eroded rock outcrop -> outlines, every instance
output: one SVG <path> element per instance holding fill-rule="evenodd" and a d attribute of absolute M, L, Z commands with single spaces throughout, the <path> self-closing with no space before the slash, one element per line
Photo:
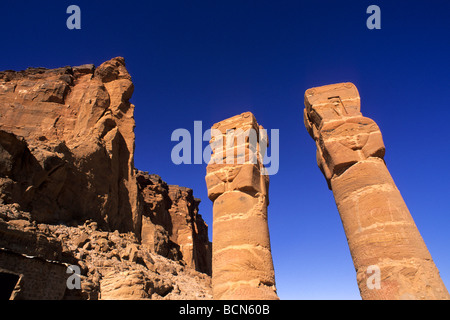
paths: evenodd
<path fill-rule="evenodd" d="M 271 252 L 267 215 L 269 176 L 263 174 L 262 153 L 260 149 L 260 142 L 266 138 L 252 113 L 247 112 L 214 124 L 211 142 L 213 154 L 207 168 L 206 182 L 208 189 L 208 196 L 213 202 L 213 271 L 212 282 L 214 299 L 278 299 L 276 292 L 274 270 Z M 236 136 L 227 135 L 228 130 L 234 130 Z"/>
<path fill-rule="evenodd" d="M 181 258 L 191 267 L 197 270 L 205 273 L 211 275 L 211 244 L 208 238 L 208 230 L 206 224 L 198 213 L 198 206 L 201 201 L 193 196 L 193 190 L 189 188 L 172 185 L 167 185 L 157 174 L 150 175 L 144 172 L 138 172 L 137 177 L 144 205 L 142 217 L 142 233 L 141 231 L 142 244 L 149 246 L 157 253 L 175 260 Z"/>
<path fill-rule="evenodd" d="M 360 98 L 356 87 L 349 82 L 308 89 L 305 94 L 304 122 L 307 129 L 317 146 L 317 162 L 325 177 L 333 193 L 346 234 L 357 275 L 357 282 L 363 299 L 449 299 L 450 297 L 440 277 L 437 269 L 400 193 L 395 184 L 383 160 L 385 149 L 380 130 L 374 121 L 360 114 Z M 374 272 L 379 272 L 379 279 L 374 278 Z"/>
<path fill-rule="evenodd" d="M 133 83 L 125 67 L 124 58 L 116 58 L 102 64 L 97 69 L 92 65 L 54 69 L 32 68 L 20 72 L 8 71 L 0 72 L 0 125 L 2 150 L 9 154 L 11 135 L 16 135 L 18 140 L 23 140 L 21 147 L 7 158 L 13 174 L 2 173 L 2 198 L 9 203 L 19 203 L 23 209 L 30 212 L 37 221 L 45 223 L 93 218 L 107 228 L 123 231 L 137 231 L 140 227 L 140 217 L 137 202 L 137 186 L 133 171 L 134 139 L 134 107 L 129 101 L 133 91 Z M 25 163 L 17 163 L 17 159 L 26 156 Z"/>
<path fill-rule="evenodd" d="M 210 248 L 206 224 L 198 213 L 199 200 L 194 197 L 191 189 L 168 185 L 158 176 L 140 172 L 134 168 L 134 107 L 129 101 L 133 92 L 133 85 L 123 58 L 118 57 L 104 63 L 96 68 L 92 65 L 54 69 L 30 68 L 24 71 L 0 71 L 0 209 L 6 212 L 0 222 L 1 253 L 15 265 L 0 266 L 7 273 L 24 275 L 21 268 L 26 266 L 26 262 L 40 263 L 41 271 L 52 268 L 63 278 L 68 278 L 65 269 L 68 263 L 81 266 L 83 278 L 81 291 L 65 291 L 66 284 L 59 281 L 51 295 L 45 296 L 27 287 L 16 292 L 16 298 L 27 299 L 50 298 L 117 299 L 140 298 L 148 299 L 209 298 Z M 55 246 L 65 255 L 49 258 L 45 253 Z M 22 279 L 31 279 L 27 283 L 43 281 L 37 274 L 29 274 Z M 37 251 L 29 253 L 24 239 L 29 239 Z"/>

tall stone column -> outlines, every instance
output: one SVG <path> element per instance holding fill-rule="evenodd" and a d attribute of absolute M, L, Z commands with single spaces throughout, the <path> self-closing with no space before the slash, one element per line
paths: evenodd
<path fill-rule="evenodd" d="M 246 112 L 215 124 L 212 128 L 211 146 L 213 150 L 213 154 L 207 168 L 206 182 L 208 190 L 208 196 L 213 202 L 213 220 L 212 283 L 214 299 L 259 300 L 278 299 L 276 292 L 274 270 L 271 252 L 267 215 L 269 176 L 263 174 L 262 153 L 264 148 L 260 148 L 260 142 L 265 140 L 267 136 L 257 122 L 252 113 Z"/>
<path fill-rule="evenodd" d="M 450 299 L 449 294 L 442 281 L 430 254 L 383 160 L 385 149 L 380 130 L 374 121 L 360 114 L 360 98 L 356 87 L 350 83 L 341 83 L 309 89 L 305 92 L 304 125 L 317 144 L 317 162 L 327 181 L 329 187 L 333 192 L 337 206 L 344 228 L 357 275 L 358 286 L 363 299 Z"/>

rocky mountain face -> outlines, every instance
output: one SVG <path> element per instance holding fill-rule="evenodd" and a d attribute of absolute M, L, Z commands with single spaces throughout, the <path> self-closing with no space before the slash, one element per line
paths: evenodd
<path fill-rule="evenodd" d="M 199 200 L 194 198 L 192 189 L 167 184 L 158 176 L 139 171 L 134 166 L 134 105 L 129 102 L 133 91 L 133 84 L 123 58 L 118 57 L 104 63 L 96 68 L 92 65 L 54 69 L 30 68 L 24 71 L 0 71 L 0 256 L 0 275 L 15 275 L 20 277 L 12 292 L 15 298 L 62 298 L 105 299 L 148 298 L 153 299 L 210 298 L 211 250 L 206 224 L 198 213 Z M 67 265 L 79 265 L 82 275 L 81 290 L 66 289 Z M 54 269 L 55 279 L 47 293 L 43 292 L 46 268 Z M 40 266 L 33 269 L 26 266 L 31 262 Z"/>
<path fill-rule="evenodd" d="M 208 238 L 208 230 L 206 224 L 198 213 L 198 207 L 200 200 L 193 197 L 193 190 L 188 188 L 174 185 L 168 185 L 157 175 L 144 172 L 138 171 L 137 176 L 137 180 L 139 187 L 139 194 L 142 198 L 141 203 L 143 203 L 141 240 L 142 244 L 149 246 L 154 252 L 177 261 L 181 258 L 192 268 L 210 275 L 212 258 L 211 253 L 211 244 Z"/>

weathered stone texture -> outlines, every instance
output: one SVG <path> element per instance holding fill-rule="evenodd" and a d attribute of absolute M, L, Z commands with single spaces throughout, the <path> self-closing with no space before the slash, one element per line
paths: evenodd
<path fill-rule="evenodd" d="M 0 205 L 0 272 L 18 275 L 19 279 L 11 295 L 11 299 L 39 300 L 44 299 L 88 299 L 92 300 L 129 299 L 177 300 L 182 299 L 212 299 L 211 280 L 208 275 L 196 271 L 181 260 L 175 261 L 148 250 L 147 246 L 140 243 L 133 232 L 124 233 L 101 231 L 95 221 L 89 220 L 83 224 L 69 226 L 61 224 L 55 225 L 43 224 L 30 220 L 30 214 L 19 210 L 13 205 Z M 69 265 L 79 266 L 81 272 L 80 279 L 81 289 L 71 289 L 66 288 L 66 282 L 73 273 L 66 273 Z"/>
<path fill-rule="evenodd" d="M 65 293 L 67 276 L 66 269 L 69 264 L 76 263 L 76 259 L 72 256 L 64 251 L 62 244 L 59 240 L 46 234 L 37 225 L 29 220 L 30 215 L 17 209 L 18 205 L 4 205 L 0 204 L 0 272 L 17 275 L 19 277 L 14 289 L 11 294 L 11 298 L 17 300 L 46 299 L 50 300 L 63 298 Z"/>
<path fill-rule="evenodd" d="M 360 110 L 360 98 L 356 87 L 349 82 L 308 89 L 305 94 L 304 122 L 308 131 L 315 141 L 317 148 L 317 162 L 333 192 L 342 221 L 357 274 L 358 285 L 363 299 L 449 299 L 450 297 L 440 277 L 437 269 L 400 193 L 391 177 L 383 159 L 385 149 L 380 130 L 374 121 L 361 115 Z M 377 266 L 381 272 L 381 285 L 379 289 L 367 286 L 367 282 L 372 275 L 368 270 L 370 266 Z"/>
<path fill-rule="evenodd" d="M 38 221 L 48 223 L 89 218 L 94 218 L 106 227 L 123 231 L 137 231 L 140 227 L 140 219 L 137 202 L 137 186 L 133 171 L 134 131 L 133 105 L 129 101 L 134 88 L 131 78 L 125 68 L 124 59 L 119 57 L 106 62 L 96 68 L 89 66 L 76 68 L 66 67 L 57 69 L 31 68 L 21 72 L 7 71 L 0 73 L 0 140 L 2 153 L 11 155 L 3 158 L 11 172 L 2 172 L 2 198 L 9 203 L 18 203 Z M 11 143 L 14 134 L 21 142 Z M 21 146 L 11 153 L 11 145 Z M 79 201 L 81 193 L 84 201 Z"/>
<path fill-rule="evenodd" d="M 187 265 L 198 271 L 211 275 L 211 243 L 208 238 L 208 227 L 198 212 L 199 199 L 194 198 L 192 189 L 173 185 L 168 185 L 157 175 L 151 175 L 139 171 L 137 175 L 137 179 L 142 197 L 143 205 L 143 215 L 141 236 L 142 244 L 149 246 L 154 252 L 175 260 L 181 259 L 187 263 Z"/>
<path fill-rule="evenodd" d="M 11 294 L 10 299 L 15 300 L 58 300 L 63 299 L 66 288 L 66 282 L 67 278 L 66 269 L 67 267 L 62 263 L 43 260 L 39 257 L 30 257 L 0 249 L 0 272 L 12 273 L 18 275 L 19 279 Z"/>
<path fill-rule="evenodd" d="M 1 266 L 7 273 L 20 274 L 32 287 L 25 285 L 14 297 L 27 299 L 48 298 L 54 299 L 61 298 L 61 292 L 44 295 L 39 289 L 40 273 L 25 273 L 27 260 L 44 274 L 69 261 L 82 267 L 82 291 L 62 292 L 65 299 L 118 299 L 141 298 L 150 299 L 209 298 L 209 276 L 203 273 L 211 274 L 211 244 L 208 239 L 207 225 L 198 213 L 199 199 L 194 198 L 192 189 L 176 186 L 169 186 L 157 176 L 140 172 L 134 168 L 134 106 L 129 102 L 134 88 L 123 58 L 117 57 L 96 67 L 92 65 L 54 69 L 30 68 L 24 71 L 0 71 L 0 247 L 5 258 L 11 265 Z"/>
<path fill-rule="evenodd" d="M 227 130 L 236 129 L 248 134 L 251 129 L 257 138 L 263 135 L 252 113 L 248 112 L 217 123 L 213 127 L 220 135 L 212 137 L 213 154 L 207 169 L 206 181 L 208 189 L 208 196 L 213 202 L 213 276 L 212 281 L 214 299 L 278 299 L 276 292 L 274 270 L 271 252 L 267 216 L 269 177 L 261 173 L 263 169 L 262 158 L 259 148 L 259 143 L 251 143 L 250 135 L 244 139 L 237 139 L 230 142 L 226 138 Z M 224 145 L 223 150 L 213 147 Z M 233 161 L 227 163 L 227 158 Z M 252 155 L 256 161 L 252 162 Z M 223 159 L 223 163 L 217 162 Z"/>

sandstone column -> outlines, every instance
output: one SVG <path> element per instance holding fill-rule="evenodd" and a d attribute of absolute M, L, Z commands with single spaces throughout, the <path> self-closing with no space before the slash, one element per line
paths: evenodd
<path fill-rule="evenodd" d="M 262 154 L 264 150 L 260 146 L 259 142 L 267 141 L 263 129 L 250 112 L 246 112 L 215 124 L 212 128 L 212 136 L 211 143 L 213 154 L 207 168 L 206 182 L 208 189 L 208 196 L 213 202 L 213 247 L 212 282 L 214 299 L 278 299 L 276 292 L 274 271 L 271 253 L 267 216 L 269 177 L 263 174 Z M 236 138 L 231 138 L 231 132 L 236 133 Z"/>
<path fill-rule="evenodd" d="M 430 254 L 383 160 L 385 149 L 380 130 L 374 121 L 360 114 L 360 98 L 356 87 L 350 83 L 341 83 L 309 89 L 305 94 L 304 122 L 308 131 L 317 144 L 317 162 L 333 192 L 347 238 L 357 275 L 357 282 L 363 299 L 450 299 L 449 294 L 442 281 Z"/>

